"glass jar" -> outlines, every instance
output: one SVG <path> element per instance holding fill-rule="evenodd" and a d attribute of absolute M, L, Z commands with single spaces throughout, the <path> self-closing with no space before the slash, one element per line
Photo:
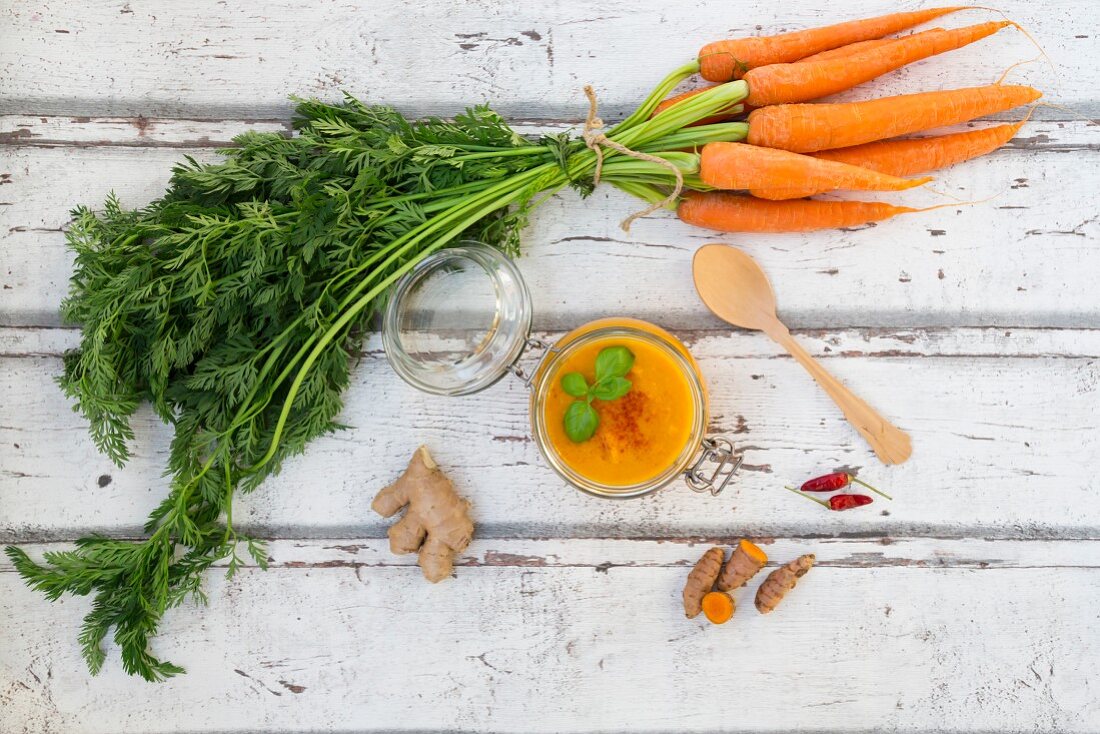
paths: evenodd
<path fill-rule="evenodd" d="M 426 257 L 396 284 L 387 306 L 381 333 L 386 354 L 395 371 L 412 386 L 437 395 L 467 395 L 487 388 L 510 372 L 524 380 L 530 390 L 531 433 L 545 461 L 569 484 L 591 495 L 608 498 L 630 498 L 650 494 L 681 476 L 694 491 L 718 494 L 732 479 L 742 459 L 727 438 L 707 438 L 708 408 L 706 385 L 695 361 L 685 346 L 665 329 L 643 321 L 626 318 L 601 319 L 579 326 L 551 345 L 530 337 L 532 310 L 529 292 L 515 264 L 496 249 L 471 241 Z M 547 415 L 571 400 L 560 388 L 560 378 L 581 355 L 592 356 L 601 344 L 625 345 L 648 355 L 648 363 L 664 371 L 658 388 L 664 391 L 647 412 L 647 430 L 613 431 L 616 406 L 602 406 L 609 429 L 580 447 L 565 440 L 559 414 Z M 642 456 L 655 462 L 649 467 L 624 464 L 630 456 Z M 535 353 L 535 367 L 528 372 L 518 366 L 528 353 Z M 649 441 L 627 452 L 615 440 Z M 649 395 L 638 390 L 634 400 L 648 400 Z"/>

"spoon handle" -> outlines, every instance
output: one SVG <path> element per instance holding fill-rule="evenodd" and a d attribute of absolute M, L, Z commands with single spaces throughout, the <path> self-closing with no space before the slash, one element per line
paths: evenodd
<path fill-rule="evenodd" d="M 803 366 L 843 412 L 846 418 L 866 440 L 884 464 L 901 464 L 911 456 L 912 450 L 910 437 L 888 421 L 833 376 L 792 337 L 786 327 L 777 322 L 777 328 L 766 331 L 769 336 L 788 351 L 793 358 Z"/>

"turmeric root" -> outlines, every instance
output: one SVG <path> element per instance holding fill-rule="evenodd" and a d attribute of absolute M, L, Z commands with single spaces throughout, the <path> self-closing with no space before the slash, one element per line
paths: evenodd
<path fill-rule="evenodd" d="M 716 624 L 722 624 L 726 622 L 733 616 L 736 607 L 733 597 L 724 591 L 711 591 L 704 596 L 701 603 L 703 613 L 710 622 Z"/>
<path fill-rule="evenodd" d="M 721 591 L 727 591 L 744 586 L 767 562 L 767 555 L 757 546 L 751 542 L 743 539 L 739 543 L 726 563 L 718 579 L 717 588 Z"/>
<path fill-rule="evenodd" d="M 466 549 L 472 539 L 474 527 L 469 515 L 469 503 L 457 494 L 451 482 L 438 467 L 425 446 L 417 449 L 406 470 L 398 480 L 380 491 L 372 503 L 372 509 L 384 517 L 390 517 L 408 505 L 405 515 L 388 530 L 391 552 L 400 555 L 419 551 L 418 563 L 425 578 L 434 584 L 452 574 L 454 556 Z"/>
<path fill-rule="evenodd" d="M 683 591 L 683 601 L 685 614 L 689 618 L 695 618 L 702 610 L 702 600 L 705 595 L 712 590 L 716 580 L 721 570 L 724 557 L 724 550 L 719 547 L 713 547 L 705 552 L 696 564 L 689 575 Z"/>
<path fill-rule="evenodd" d="M 774 610 L 787 593 L 795 587 L 797 580 L 807 573 L 814 564 L 815 560 L 815 554 L 805 554 L 770 573 L 758 589 L 755 600 L 755 605 L 760 614 L 767 614 Z"/>

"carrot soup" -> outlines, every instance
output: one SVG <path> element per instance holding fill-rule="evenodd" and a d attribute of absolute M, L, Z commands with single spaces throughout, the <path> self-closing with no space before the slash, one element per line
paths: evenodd
<path fill-rule="evenodd" d="M 561 340 L 558 352 L 545 367 L 532 402 L 535 432 L 552 465 L 568 478 L 607 488 L 640 488 L 655 482 L 666 483 L 697 450 L 700 434 L 706 423 L 706 400 L 701 378 L 690 354 L 671 334 L 651 324 L 633 319 L 606 319 L 585 325 Z M 566 428 L 566 413 L 575 402 L 586 400 L 563 386 L 563 377 L 577 372 L 587 385 L 597 385 L 597 361 L 603 351 L 615 348 L 628 350 L 633 360 L 623 378 L 629 382 L 629 390 L 612 400 L 592 399 L 588 401 L 598 417 L 597 427 L 586 440 L 576 440 Z"/>

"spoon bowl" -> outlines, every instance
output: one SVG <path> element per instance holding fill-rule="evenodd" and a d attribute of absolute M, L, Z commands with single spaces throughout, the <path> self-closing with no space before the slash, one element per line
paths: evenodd
<path fill-rule="evenodd" d="M 767 276 L 752 257 L 738 249 L 720 244 L 708 244 L 698 249 L 693 260 L 693 270 L 696 289 L 704 303 L 716 316 L 733 325 L 748 329 L 765 331 L 777 321 L 775 295 Z"/>

